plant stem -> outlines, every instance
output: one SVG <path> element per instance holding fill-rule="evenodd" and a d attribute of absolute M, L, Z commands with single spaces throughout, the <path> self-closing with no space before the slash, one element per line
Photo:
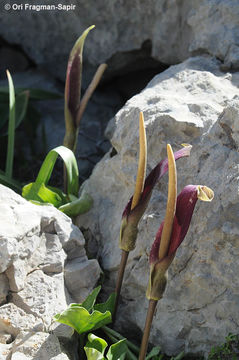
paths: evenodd
<path fill-rule="evenodd" d="M 83 333 L 84 334 L 80 334 L 79 337 L 79 358 L 80 360 L 84 360 L 85 358 L 84 350 L 84 346 L 85 334 Z"/>
<path fill-rule="evenodd" d="M 119 336 L 121 337 L 121 339 L 117 339 L 116 337 L 109 332 L 105 331 L 106 329 L 103 329 L 107 335 L 113 343 L 117 343 L 120 340 L 126 339 L 123 336 Z M 126 355 L 128 359 L 129 360 L 137 360 L 136 356 L 131 351 L 130 349 L 127 349 L 127 351 Z M 126 340 L 126 344 L 128 345 L 127 340 Z M 119 335 L 118 332 L 117 335 Z M 103 327 L 105 328 L 105 326 Z"/>
<path fill-rule="evenodd" d="M 157 304 L 157 300 L 154 300 L 150 299 L 147 313 L 144 331 L 140 349 L 139 360 L 144 360 L 147 352 L 149 337 L 153 318 Z"/>
<path fill-rule="evenodd" d="M 80 121 L 84 112 L 88 102 L 93 93 L 100 81 L 103 75 L 103 74 L 107 67 L 107 64 L 101 64 L 98 68 L 93 78 L 84 95 L 80 103 L 79 109 L 77 113 L 76 122 L 76 126 L 79 127 Z"/>
<path fill-rule="evenodd" d="M 112 318 L 114 323 L 116 315 L 116 314 L 118 306 L 121 289 L 124 275 L 126 265 L 129 253 L 128 251 L 122 250 L 121 256 L 121 260 L 119 268 L 117 280 L 116 285 L 116 290 L 115 288 L 116 295 L 115 306 Z"/>
<path fill-rule="evenodd" d="M 108 336 L 111 335 L 120 340 L 124 339 L 124 337 L 120 334 L 114 330 L 110 328 L 107 326 L 103 326 L 102 329 Z M 133 351 L 137 354 L 139 354 L 140 348 L 131 342 L 132 341 L 126 340 L 127 346 Z"/>

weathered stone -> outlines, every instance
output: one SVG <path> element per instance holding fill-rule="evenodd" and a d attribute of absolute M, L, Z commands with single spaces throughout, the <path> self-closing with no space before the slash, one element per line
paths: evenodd
<path fill-rule="evenodd" d="M 48 359 L 55 360 L 69 360 L 68 356 L 62 352 L 59 341 L 54 334 L 49 334 L 41 332 L 36 333 L 30 332 L 24 332 L 18 335 L 13 345 L 12 351 L 12 355 L 11 360 L 28 360 L 32 359 L 39 360 L 44 360 Z"/>
<path fill-rule="evenodd" d="M 110 72 L 119 71 L 124 66 L 137 67 L 137 62 L 132 63 L 135 51 L 140 50 L 144 54 L 144 42 L 153 43 L 148 55 L 167 64 L 174 64 L 186 59 L 191 54 L 208 53 L 226 61 L 226 65 L 238 69 L 238 31 L 239 27 L 238 18 L 239 11 L 237 2 L 232 0 L 205 1 L 197 0 L 191 2 L 184 0 L 180 2 L 168 0 L 163 2 L 152 0 L 145 2 L 134 0 L 129 3 L 125 1 L 111 1 L 110 6 L 107 0 L 80 2 L 71 0 L 76 9 L 67 11 L 36 11 L 32 10 L 10 11 L 3 11 L 0 15 L 0 35 L 10 43 L 21 45 L 25 51 L 37 64 L 62 78 L 65 78 L 66 64 L 69 52 L 74 42 L 84 29 L 90 25 L 96 23 L 96 29 L 89 34 L 85 45 L 85 68 L 91 66 L 95 67 L 100 63 L 110 59 Z M 57 0 L 52 0 L 51 5 L 58 5 Z M 68 4 L 67 0 L 63 0 L 63 4 Z M 28 2 L 22 1 L 23 7 Z M 39 33 L 38 28 L 45 29 Z"/>
<path fill-rule="evenodd" d="M 25 331 L 29 330 L 34 331 L 43 331 L 44 327 L 41 318 L 36 318 L 31 314 L 27 313 L 23 310 L 12 303 L 8 303 L 0 307 L 0 333 L 10 334 L 15 338 L 21 331 Z"/>
<path fill-rule="evenodd" d="M 0 360 L 8 360 L 11 352 L 11 345 L 7 344 L 0 344 Z"/>
<path fill-rule="evenodd" d="M 78 218 L 77 222 L 79 226 L 89 231 L 98 243 L 98 253 L 103 268 L 109 271 L 108 287 L 114 288 L 117 267 L 120 261 L 120 252 L 118 248 L 118 240 L 122 211 L 134 190 L 138 153 L 138 121 L 140 109 L 144 113 L 148 143 L 148 155 L 147 174 L 162 159 L 166 156 L 166 143 L 171 143 L 174 150 L 178 149 L 181 143 L 191 143 L 193 147 L 190 158 L 177 160 L 178 184 L 178 192 L 187 184 L 204 184 L 215 190 L 215 198 L 212 203 L 202 203 L 198 202 L 189 231 L 170 268 L 167 288 L 163 298 L 158 304 L 157 313 L 154 320 L 150 340 L 156 345 L 160 345 L 167 354 L 174 354 L 184 349 L 187 353 L 207 354 L 211 346 L 222 343 L 229 332 L 237 333 L 239 320 L 237 267 L 238 249 L 238 219 L 239 207 L 238 196 L 239 180 L 238 129 L 239 107 L 238 73 L 224 74 L 219 71 L 220 63 L 208 57 L 196 57 L 176 66 L 155 77 L 141 93 L 128 101 L 115 117 L 115 130 L 111 140 L 115 152 L 107 153 L 104 158 L 96 167 L 92 175 L 85 185 L 85 189 L 93 196 L 94 206 L 89 213 Z M 123 303 L 119 312 L 118 326 L 143 329 L 147 308 L 145 293 L 149 272 L 148 255 L 157 230 L 164 217 L 166 204 L 167 186 L 167 176 L 164 176 L 155 188 L 149 205 L 140 223 L 136 249 L 130 253 L 122 291 Z"/>
<path fill-rule="evenodd" d="M 67 252 L 69 251 L 70 258 L 74 258 L 74 253 L 78 256 L 77 260 L 81 262 L 81 266 L 91 270 L 91 279 L 85 272 L 81 272 L 81 281 L 84 287 L 75 289 L 77 295 L 83 301 L 85 296 L 91 291 L 99 276 L 99 266 L 97 260 L 88 260 L 84 248 L 84 238 L 79 229 L 73 225 L 71 219 L 52 206 L 35 206 L 4 186 L 0 185 L 0 261 L 0 296 L 1 302 L 8 302 L 7 294 L 12 303 L 7 303 L 0 307 L 0 341 L 5 343 L 0 345 L 2 352 L 7 354 L 2 359 L 9 360 L 10 354 L 12 359 L 39 359 L 45 360 L 60 359 L 68 359 L 75 360 L 77 342 L 70 336 L 69 327 L 58 335 L 63 347 L 70 355 L 63 354 L 56 336 L 42 331 L 50 331 L 53 315 L 64 310 L 74 297 L 74 290 L 72 286 L 70 296 L 64 280 L 64 270 L 67 265 Z M 6 342 L 12 342 L 9 346 Z M 20 341 L 24 338 L 24 342 Z"/>
<path fill-rule="evenodd" d="M 7 295 L 8 295 L 9 289 L 9 284 L 7 276 L 4 274 L 0 274 L 0 305 L 4 303 L 5 303 Z"/>
<path fill-rule="evenodd" d="M 88 294 L 92 291 L 98 280 L 101 272 L 101 270 L 97 260 L 93 259 L 86 262 L 82 262 L 81 259 L 73 259 L 66 264 L 65 269 L 64 275 L 67 288 L 72 296 L 77 302 L 81 303 Z"/>

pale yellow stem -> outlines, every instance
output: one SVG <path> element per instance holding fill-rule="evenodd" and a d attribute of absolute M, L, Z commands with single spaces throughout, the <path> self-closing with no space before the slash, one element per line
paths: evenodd
<path fill-rule="evenodd" d="M 131 207 L 131 210 L 137 205 L 140 199 L 144 186 L 146 170 L 147 154 L 147 146 L 146 133 L 145 129 L 143 112 L 140 112 L 139 121 L 139 147 L 140 149 L 139 154 L 139 158 L 137 176 L 134 195 L 133 196 Z"/>
<path fill-rule="evenodd" d="M 167 206 L 164 224 L 160 243 L 159 254 L 159 260 L 163 259 L 167 254 L 170 243 L 170 239 L 171 235 L 175 212 L 176 211 L 177 189 L 177 177 L 175 160 L 173 152 L 170 144 L 167 144 L 168 166 L 168 197 Z"/>
<path fill-rule="evenodd" d="M 86 107 L 88 102 L 99 83 L 102 77 L 104 72 L 106 69 L 108 65 L 106 64 L 101 64 L 98 68 L 93 78 L 84 95 L 80 103 L 79 109 L 77 113 L 76 119 L 76 123 L 77 127 L 79 126 L 80 122 L 81 119 Z"/>

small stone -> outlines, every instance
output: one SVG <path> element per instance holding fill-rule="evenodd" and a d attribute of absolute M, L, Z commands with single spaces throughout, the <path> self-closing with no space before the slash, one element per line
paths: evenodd
<path fill-rule="evenodd" d="M 68 290 L 74 299 L 78 302 L 82 302 L 90 292 L 90 288 L 92 290 L 96 284 L 99 278 L 101 271 L 97 260 L 93 259 L 82 263 L 80 259 L 73 259 L 66 264 L 65 270 L 65 274 L 64 274 L 66 286 Z"/>

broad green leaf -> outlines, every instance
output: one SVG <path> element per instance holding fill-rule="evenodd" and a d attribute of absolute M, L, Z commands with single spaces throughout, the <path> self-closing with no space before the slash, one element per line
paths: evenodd
<path fill-rule="evenodd" d="M 98 311 L 94 311 L 90 314 L 85 308 L 78 306 L 73 306 L 75 307 L 70 307 L 61 313 L 54 316 L 54 320 L 65 324 L 70 326 L 76 330 L 80 334 L 94 330 L 95 330 L 111 322 L 111 315 L 109 311 L 102 313 Z"/>
<path fill-rule="evenodd" d="M 6 177 L 11 178 L 12 178 L 13 165 L 14 153 L 15 132 L 15 92 L 13 83 L 12 78 L 9 72 L 7 70 L 7 74 L 9 86 L 9 113 L 8 134 L 8 144 L 7 149 L 6 170 Z"/>
<path fill-rule="evenodd" d="M 73 152 L 69 149 L 63 146 L 59 146 L 50 151 L 46 157 L 37 176 L 36 183 L 40 184 L 42 183 L 47 185 L 50 178 L 58 155 L 62 156 L 67 172 L 67 190 L 68 194 L 72 194 L 76 196 L 78 195 L 79 187 L 79 176 L 77 163 Z"/>
<path fill-rule="evenodd" d="M 42 183 L 39 184 L 35 182 L 36 183 L 31 183 L 24 186 L 22 190 L 22 195 L 25 199 L 29 200 L 38 201 L 42 203 L 48 203 L 52 204 L 56 207 L 58 207 L 62 204 L 62 200 L 60 196 L 56 193 L 48 188 Z"/>
<path fill-rule="evenodd" d="M 86 346 L 84 348 L 87 358 L 87 360 L 106 360 L 104 356 L 103 356 L 101 352 L 100 352 L 94 348 Z"/>
<path fill-rule="evenodd" d="M 110 360 L 124 360 L 126 353 L 128 349 L 126 343 L 126 339 L 122 339 L 124 340 L 121 340 L 115 344 L 111 345 L 108 352 L 107 353 L 107 359 Z"/>
<path fill-rule="evenodd" d="M 148 355 L 147 355 L 145 360 L 149 360 L 155 356 L 159 355 L 159 354 L 161 350 L 161 349 L 158 345 L 157 347 L 153 347 L 153 348 Z"/>
<path fill-rule="evenodd" d="M 109 297 L 105 303 L 96 304 L 94 307 L 95 310 L 102 312 L 110 311 L 111 313 L 112 314 L 114 310 L 116 297 L 116 293 L 112 293 Z"/>
<path fill-rule="evenodd" d="M 81 305 L 83 307 L 88 311 L 90 312 L 93 308 L 97 297 L 101 289 L 101 286 L 99 286 L 96 288 L 89 294 L 85 300 Z"/>
<path fill-rule="evenodd" d="M 87 357 L 88 360 L 101 360 L 105 359 L 104 356 L 104 352 L 107 346 L 108 346 L 107 342 L 103 339 L 94 335 L 95 334 L 90 333 L 88 336 L 88 340 L 89 340 L 86 344 L 86 346 L 84 347 Z"/>
<path fill-rule="evenodd" d="M 4 172 L 0 171 L 0 183 L 8 187 L 9 187 L 15 191 L 19 193 L 21 193 L 22 184 L 17 181 L 11 178 L 8 178 L 5 174 Z"/>
<path fill-rule="evenodd" d="M 93 200 L 91 196 L 88 194 L 84 192 L 85 193 L 82 193 L 79 199 L 73 201 L 63 205 L 59 207 L 59 210 L 66 214 L 67 215 L 72 217 L 81 214 L 88 212 L 91 208 L 93 204 Z"/>
<path fill-rule="evenodd" d="M 67 195 L 62 191 L 58 188 L 48 185 L 46 187 L 50 190 L 56 193 L 57 194 L 58 194 L 62 201 L 62 205 L 63 204 L 67 203 L 68 199 L 67 201 Z"/>

